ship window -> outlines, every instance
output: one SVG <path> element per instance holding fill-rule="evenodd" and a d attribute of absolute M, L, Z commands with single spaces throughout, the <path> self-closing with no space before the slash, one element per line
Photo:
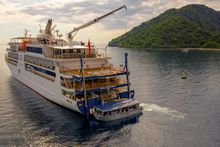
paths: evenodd
<path fill-rule="evenodd" d="M 27 47 L 27 52 L 31 52 L 40 54 L 44 53 L 42 51 L 42 48 L 31 47 Z"/>
<path fill-rule="evenodd" d="M 58 54 L 58 50 L 55 49 L 54 52 L 54 54 Z"/>
<path fill-rule="evenodd" d="M 61 54 L 61 50 L 57 50 L 59 49 L 55 50 L 57 55 Z"/>

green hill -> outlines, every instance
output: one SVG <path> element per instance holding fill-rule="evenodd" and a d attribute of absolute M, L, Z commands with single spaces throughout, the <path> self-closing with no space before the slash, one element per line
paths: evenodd
<path fill-rule="evenodd" d="M 160 15 L 150 20 L 145 22 L 134 28 L 130 31 L 116 38 L 109 42 L 109 46 L 126 47 L 154 48 L 202 48 L 200 47 L 207 48 L 220 48 L 220 12 L 214 10 L 206 6 L 202 5 L 192 4 L 194 5 L 188 5 L 183 7 L 179 9 L 170 9 L 166 11 Z"/>

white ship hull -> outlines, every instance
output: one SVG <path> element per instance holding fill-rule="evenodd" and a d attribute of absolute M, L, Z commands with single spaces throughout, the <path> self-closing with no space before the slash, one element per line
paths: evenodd
<path fill-rule="evenodd" d="M 78 108 L 76 101 L 74 101 L 62 95 L 60 81 L 60 77 L 58 72 L 56 72 L 56 78 L 54 82 L 47 80 L 46 79 L 25 70 L 25 69 L 23 61 L 19 61 L 17 66 L 12 65 L 9 63 L 7 63 L 8 66 L 12 74 L 16 79 L 42 96 L 51 101 L 62 106 L 80 113 L 82 113 Z"/>
<path fill-rule="evenodd" d="M 109 61 L 110 57 L 106 56 L 106 49 L 97 49 L 94 44 L 89 41 L 87 46 L 82 42 L 73 41 L 72 33 L 76 32 L 79 30 L 97 22 L 98 20 L 110 15 L 127 6 L 123 6 L 110 12 L 86 24 L 76 28 L 68 34 L 68 42 L 61 38 L 62 34 L 58 34 L 59 30 L 55 34 L 53 30 L 56 25 L 52 27 L 52 21 L 50 18 L 44 30 L 40 29 L 40 33 L 35 37 L 28 37 L 28 32 L 26 29 L 24 37 L 20 37 L 12 38 L 8 44 L 9 48 L 6 49 L 7 53 L 6 52 L 5 60 L 12 74 L 16 79 L 35 91 L 36 92 L 47 99 L 55 103 L 72 110 L 88 116 L 92 109 L 96 106 L 104 104 L 106 102 L 111 102 L 116 103 L 114 100 L 119 98 L 125 100 L 134 98 L 134 90 L 130 90 L 129 73 L 127 61 L 127 53 L 125 53 L 125 65 L 115 69 Z"/>

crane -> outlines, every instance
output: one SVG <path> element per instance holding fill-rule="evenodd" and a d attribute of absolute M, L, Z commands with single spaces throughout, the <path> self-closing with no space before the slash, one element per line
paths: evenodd
<path fill-rule="evenodd" d="M 72 41 L 72 40 L 78 31 L 87 27 L 89 27 L 89 26 L 94 24 L 98 22 L 102 19 L 103 19 L 108 16 L 114 14 L 115 12 L 120 10 L 124 8 L 127 10 L 127 9 L 126 5 L 124 5 L 116 9 L 111 11 L 112 12 L 107 13 L 104 15 L 97 18 L 82 25 L 73 29 L 72 31 L 68 33 L 68 38 L 71 43 Z M 75 33 L 73 36 L 72 33 Z"/>

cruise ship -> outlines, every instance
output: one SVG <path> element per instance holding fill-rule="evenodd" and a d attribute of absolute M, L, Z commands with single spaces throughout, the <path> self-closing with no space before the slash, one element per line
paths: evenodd
<path fill-rule="evenodd" d="M 5 60 L 13 76 L 16 79 L 47 99 L 62 106 L 85 115 L 88 117 L 93 116 L 98 120 L 103 121 L 110 121 L 130 117 L 142 113 L 142 109 L 138 101 L 134 100 L 134 90 L 131 90 L 130 87 L 127 55 L 125 52 L 124 64 L 116 68 L 110 63 L 110 58 L 106 53 L 106 49 L 98 49 L 89 39 L 88 43 L 73 41 L 74 36 L 76 35 L 78 31 L 98 22 L 102 19 L 124 8 L 126 9 L 125 5 L 76 28 L 67 34 L 67 40 L 62 39 L 62 35 L 59 34 L 59 30 L 55 30 L 56 25 L 52 26 L 52 20 L 49 19 L 44 30 L 40 29 L 39 34 L 35 37 L 30 37 L 26 29 L 25 33 L 23 37 L 12 38 L 8 44 L 9 46 L 6 50 Z"/>

